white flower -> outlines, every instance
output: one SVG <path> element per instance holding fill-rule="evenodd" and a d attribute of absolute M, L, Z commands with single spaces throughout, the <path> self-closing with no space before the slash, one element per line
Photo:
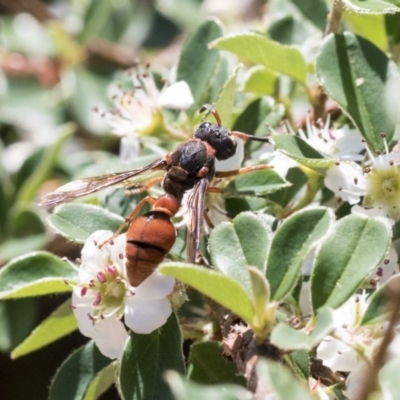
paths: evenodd
<path fill-rule="evenodd" d="M 353 296 L 345 303 L 333 312 L 334 322 L 334 329 L 333 336 L 327 336 L 320 344 L 317 349 L 317 357 L 323 361 L 324 365 L 330 368 L 334 371 L 351 372 L 357 370 L 361 364 L 367 360 L 371 360 L 376 350 L 379 346 L 385 329 L 386 323 L 379 322 L 373 325 L 361 325 L 362 320 L 368 307 L 368 301 L 366 291 L 361 294 L 357 294 Z"/>
<path fill-rule="evenodd" d="M 360 165 L 354 162 L 338 162 L 327 170 L 326 176 L 324 181 L 326 186 L 343 200 L 347 201 L 351 204 L 356 204 L 364 197 L 363 205 L 368 208 L 380 208 L 384 214 L 395 220 L 400 219 L 400 178 L 399 169 L 400 153 L 389 153 L 385 140 L 386 154 L 381 154 L 375 157 L 366 146 L 369 160 L 366 164 L 367 168 L 363 170 Z"/>
<path fill-rule="evenodd" d="M 110 126 L 113 133 L 120 136 L 135 135 L 146 135 L 158 129 L 163 123 L 162 108 L 167 108 L 179 110 L 186 110 L 194 104 L 194 100 L 189 87 L 185 81 L 175 82 L 159 91 L 156 86 L 152 75 L 150 71 L 136 73 L 132 71 L 130 75 L 132 80 L 133 87 L 133 91 L 125 91 L 118 87 L 113 97 L 115 108 L 110 111 L 102 113 L 102 115 Z"/>
<path fill-rule="evenodd" d="M 344 160 L 362 160 L 360 153 L 364 148 L 361 134 L 355 129 L 351 129 L 346 125 L 340 128 L 330 128 L 330 118 L 328 117 L 325 123 L 318 127 L 310 123 L 309 117 L 307 117 L 307 127 L 306 131 L 299 129 L 298 133 L 299 137 L 327 158 L 338 158 Z M 265 145 L 255 154 L 259 154 L 260 160 L 264 161 L 268 160 L 268 164 L 274 167 L 274 169 L 280 176 L 286 176 L 288 170 L 298 164 L 296 162 L 278 151 L 274 151 L 272 145 Z M 288 123 L 284 126 L 289 134 L 296 135 L 295 130 Z M 271 128 L 272 134 L 279 134 L 278 132 Z"/>
<path fill-rule="evenodd" d="M 324 125 L 322 124 L 318 127 L 312 125 L 309 118 L 307 118 L 307 133 L 300 129 L 299 132 L 299 136 L 315 149 L 327 158 L 338 158 L 344 160 L 362 160 L 360 153 L 364 148 L 362 137 L 358 130 L 352 129 L 345 125 L 340 128 L 330 128 L 330 119 L 329 115 Z"/>
<path fill-rule="evenodd" d="M 367 189 L 367 182 L 363 174 L 361 166 L 353 162 L 343 162 L 341 163 L 337 162 L 328 169 L 324 180 L 325 186 L 335 192 L 343 201 L 347 201 L 351 204 L 355 204 L 360 201 L 360 197 L 364 195 Z"/>
<path fill-rule="evenodd" d="M 125 315 L 124 322 L 132 331 L 142 334 L 150 333 L 164 324 L 172 311 L 171 304 L 166 297 L 173 291 L 175 283 L 173 278 L 162 276 L 156 271 L 137 287 L 130 286 L 127 276 L 124 260 L 124 254 L 126 239 L 125 235 L 120 235 L 112 242 L 108 242 L 99 249 L 97 245 L 112 237 L 112 231 L 97 231 L 88 238 L 82 250 L 78 284 L 74 286 L 72 298 L 73 310 L 78 322 L 78 326 L 81 333 L 93 339 L 102 353 L 108 357 L 121 359 L 125 342 L 128 336 L 124 325 L 120 319 Z"/>
<path fill-rule="evenodd" d="M 258 158 L 262 163 L 266 163 L 272 167 L 274 171 L 280 175 L 280 176 L 285 177 L 289 169 L 297 166 L 297 162 L 292 159 L 279 151 L 275 150 L 272 144 L 269 143 L 264 145 L 257 151 L 253 153 L 252 158 Z"/>

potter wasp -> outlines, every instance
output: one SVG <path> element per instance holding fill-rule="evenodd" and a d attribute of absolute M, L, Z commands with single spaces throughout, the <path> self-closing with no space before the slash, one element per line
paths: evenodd
<path fill-rule="evenodd" d="M 206 192 L 220 192 L 219 188 L 210 187 L 210 184 L 215 177 L 219 178 L 228 177 L 270 167 L 262 165 L 221 172 L 215 171 L 215 160 L 226 160 L 235 155 L 237 148 L 236 138 L 268 142 L 268 138 L 252 136 L 241 132 L 231 131 L 222 125 L 218 112 L 209 105 L 204 105 L 199 112 L 207 111 L 213 115 L 217 123 L 202 122 L 195 132 L 194 138 L 186 141 L 162 158 L 142 168 L 73 181 L 44 196 L 40 204 L 44 206 L 55 206 L 121 183 L 137 187 L 133 193 L 143 192 L 161 180 L 165 194 L 157 198 L 148 196 L 141 200 L 114 236 L 120 233 L 123 227 L 128 224 L 126 252 L 127 268 L 131 283 L 135 286 L 149 276 L 173 246 L 176 235 L 175 229 L 170 219 L 174 216 L 181 206 L 184 194 L 188 193 L 188 205 L 187 261 L 193 262 L 197 259 L 203 221 Z M 154 171 L 165 171 L 163 178 L 153 179 L 143 185 L 134 184 L 135 177 Z M 147 202 L 153 204 L 153 210 L 137 218 L 141 208 Z"/>

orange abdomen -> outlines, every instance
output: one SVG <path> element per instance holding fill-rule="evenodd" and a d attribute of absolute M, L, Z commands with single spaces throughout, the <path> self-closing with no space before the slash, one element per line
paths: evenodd
<path fill-rule="evenodd" d="M 137 286 L 145 280 L 157 267 L 161 263 L 172 247 L 176 238 L 176 230 L 170 219 L 165 213 L 157 211 L 152 211 L 141 216 L 132 222 L 127 232 L 127 241 L 125 251 L 127 273 L 129 281 L 132 286 Z"/>

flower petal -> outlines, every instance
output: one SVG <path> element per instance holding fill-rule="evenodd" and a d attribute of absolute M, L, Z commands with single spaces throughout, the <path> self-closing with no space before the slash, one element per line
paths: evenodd
<path fill-rule="evenodd" d="M 109 254 L 109 244 L 104 245 L 100 250 L 97 245 L 111 237 L 114 234 L 110 231 L 106 230 L 99 230 L 90 235 L 82 249 L 81 256 L 81 262 L 82 260 L 81 268 L 84 273 L 92 274 L 94 277 L 98 271 L 103 270 L 107 266 Z"/>
<path fill-rule="evenodd" d="M 343 200 L 347 201 L 351 204 L 355 204 L 360 201 L 360 197 L 366 194 L 366 180 L 363 174 L 362 168 L 357 164 L 353 162 L 341 163 L 339 165 L 335 164 L 328 168 L 324 182 L 326 187 L 333 191 L 338 196 Z"/>
<path fill-rule="evenodd" d="M 159 96 L 158 101 L 158 105 L 161 107 L 182 110 L 188 109 L 190 107 L 194 104 L 194 100 L 189 85 L 184 81 L 179 81 L 167 87 L 163 88 Z"/>
<path fill-rule="evenodd" d="M 124 345 L 128 337 L 126 330 L 122 322 L 118 319 L 114 317 L 110 317 L 102 320 L 97 321 L 93 326 L 92 337 L 102 354 L 112 359 L 121 359 L 123 354 Z"/>
<path fill-rule="evenodd" d="M 76 287 L 73 291 L 72 298 L 72 305 L 77 307 L 73 309 L 73 311 L 78 323 L 78 327 L 80 331 L 83 335 L 88 337 L 92 337 L 92 333 L 93 323 L 91 319 L 90 319 L 88 315 L 92 310 L 92 304 L 93 296 L 84 296 L 84 297 L 80 295 L 80 288 Z"/>
<path fill-rule="evenodd" d="M 175 284 L 175 280 L 170 277 L 162 275 L 156 270 L 145 280 L 135 289 L 135 297 L 144 300 L 149 300 L 162 299 L 169 295 L 173 291 Z"/>
<path fill-rule="evenodd" d="M 114 244 L 111 246 L 110 251 L 110 256 L 111 260 L 113 263 L 113 265 L 117 267 L 120 273 L 126 275 L 125 258 L 124 256 L 125 252 L 126 238 L 126 234 L 121 234 L 114 240 Z"/>
<path fill-rule="evenodd" d="M 125 313 L 125 324 L 133 331 L 140 334 L 148 334 L 165 324 L 165 323 L 172 312 L 172 308 L 168 299 L 150 300 L 143 300 L 134 296 L 127 298 Z"/>
<path fill-rule="evenodd" d="M 337 371 L 348 372 L 352 371 L 358 366 L 357 354 L 355 350 L 351 347 L 339 340 L 328 335 L 320 344 L 317 349 L 317 358 L 322 359 L 325 366 L 330 367 L 333 371 Z"/>

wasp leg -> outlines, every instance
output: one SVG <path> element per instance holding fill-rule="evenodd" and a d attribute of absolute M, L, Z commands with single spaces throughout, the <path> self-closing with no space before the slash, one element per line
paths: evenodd
<path fill-rule="evenodd" d="M 215 177 L 220 178 L 228 177 L 249 173 L 254 171 L 268 169 L 272 169 L 273 167 L 268 165 L 262 164 L 254 166 L 246 167 L 244 167 L 236 170 L 226 171 L 218 171 L 215 173 Z"/>
<path fill-rule="evenodd" d="M 126 225 L 129 225 L 136 217 L 139 213 L 140 211 L 146 203 L 154 204 L 156 200 L 155 198 L 150 196 L 147 196 L 141 200 L 125 220 L 118 228 L 111 237 L 107 239 L 101 243 L 96 246 L 101 249 L 104 245 L 113 241 L 119 235 Z"/>
<path fill-rule="evenodd" d="M 224 189 L 219 187 L 209 187 L 207 190 L 208 193 L 218 193 L 222 194 L 224 191 Z"/>
<path fill-rule="evenodd" d="M 162 181 L 163 177 L 158 177 L 150 180 L 145 184 L 140 186 L 140 187 L 132 189 L 128 189 L 125 191 L 125 195 L 130 196 L 136 195 L 142 193 L 146 191 L 156 184 Z"/>
<path fill-rule="evenodd" d="M 205 210 L 204 215 L 204 219 L 209 228 L 212 229 L 214 228 L 214 225 L 209 216 L 207 212 L 207 210 Z"/>

